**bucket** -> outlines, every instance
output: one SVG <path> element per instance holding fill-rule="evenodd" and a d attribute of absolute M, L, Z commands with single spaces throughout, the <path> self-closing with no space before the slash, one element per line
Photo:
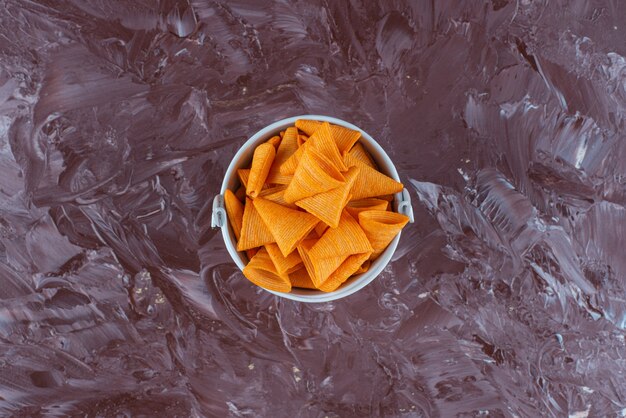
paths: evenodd
<path fill-rule="evenodd" d="M 223 195 L 227 189 L 235 192 L 239 186 L 238 169 L 250 167 L 255 148 L 288 127 L 293 126 L 298 119 L 307 119 L 327 122 L 361 132 L 362 137 L 358 140 L 369 153 L 378 166 L 382 173 L 400 182 L 397 171 L 391 160 L 379 144 L 368 134 L 354 125 L 337 118 L 319 115 L 303 115 L 284 119 L 274 123 L 260 130 L 249 139 L 234 156 L 225 174 L 220 193 L 213 200 L 212 227 L 221 229 L 222 235 L 228 252 L 238 267 L 243 270 L 248 261 L 245 253 L 236 251 L 236 239 L 228 221 L 224 205 Z M 281 297 L 302 302 L 326 302 L 343 298 L 352 294 L 363 288 L 377 277 L 389 262 L 397 247 L 401 233 L 399 233 L 391 242 L 382 254 L 372 262 L 368 271 L 350 278 L 336 290 L 332 292 L 325 292 L 314 290 L 294 288 L 289 293 L 277 292 L 265 289 L 267 291 Z M 411 223 L 414 221 L 413 212 L 408 191 L 404 189 L 401 193 L 397 193 L 394 197 L 394 211 L 408 216 Z"/>

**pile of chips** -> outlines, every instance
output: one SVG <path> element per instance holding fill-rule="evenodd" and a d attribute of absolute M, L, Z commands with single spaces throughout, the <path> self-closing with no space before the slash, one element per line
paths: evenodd
<path fill-rule="evenodd" d="M 250 169 L 237 170 L 241 185 L 235 193 L 228 189 L 224 195 L 227 215 L 237 241 L 237 250 L 246 252 L 249 261 L 243 271 L 244 275 L 256 285 L 273 291 L 288 292 L 294 287 L 333 292 L 353 275 L 366 272 L 372 260 L 379 256 L 408 221 L 407 217 L 392 211 L 393 194 L 403 191 L 403 185 L 378 171 L 376 165 L 359 141 L 361 133 L 344 127 L 311 120 L 297 120 L 294 127 L 289 127 L 255 149 Z"/>

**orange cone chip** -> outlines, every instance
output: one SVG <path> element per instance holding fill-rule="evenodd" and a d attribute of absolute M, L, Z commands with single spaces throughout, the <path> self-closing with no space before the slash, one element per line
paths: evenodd
<path fill-rule="evenodd" d="M 312 231 L 319 221 L 316 217 L 308 213 L 290 209 L 265 199 L 261 198 L 257 198 L 252 202 L 261 217 L 273 236 L 284 257 L 287 257 L 306 236 Z"/>
<path fill-rule="evenodd" d="M 326 192 L 320 193 L 310 197 L 297 201 L 296 205 L 304 209 L 308 212 L 314 215 L 323 222 L 333 228 L 338 226 L 342 211 L 349 199 L 349 194 L 360 169 L 356 166 L 350 168 L 345 175 L 345 183 L 339 187 Z M 320 132 L 323 128 L 317 131 Z"/>
<path fill-rule="evenodd" d="M 285 184 L 278 184 L 278 185 L 266 188 L 266 189 L 261 190 L 261 193 L 259 193 L 259 197 L 264 197 L 277 192 L 284 192 L 286 188 L 287 190 L 287 185 Z"/>
<path fill-rule="evenodd" d="M 330 126 L 327 122 L 324 122 L 307 141 L 308 144 L 313 146 L 323 155 L 336 167 L 342 172 L 347 170 L 342 157 L 335 141 L 332 136 Z"/>
<path fill-rule="evenodd" d="M 224 201 L 228 219 L 234 234 L 238 241 L 240 236 L 243 221 L 244 207 L 242 203 L 235 195 L 231 190 L 227 189 L 224 195 Z"/>
<path fill-rule="evenodd" d="M 299 269 L 303 267 L 301 258 L 298 251 L 294 251 L 286 257 L 283 256 L 279 248 L 276 244 L 267 244 L 265 247 L 277 271 L 281 274 L 290 274 Z"/>
<path fill-rule="evenodd" d="M 281 175 L 288 176 L 294 174 L 299 164 L 299 162 L 303 155 L 306 148 L 305 144 L 300 147 L 280 166 L 279 171 Z"/>
<path fill-rule="evenodd" d="M 305 135 L 298 135 L 298 137 L 297 141 L 298 147 L 302 146 L 308 139 L 309 137 Z"/>
<path fill-rule="evenodd" d="M 317 129 L 321 126 L 321 122 L 320 122 L 313 120 L 304 119 L 300 119 L 295 122 L 295 126 L 309 137 L 314 134 Z"/>
<path fill-rule="evenodd" d="M 310 239 L 312 239 L 316 241 L 320 238 L 320 234 L 319 236 L 315 231 L 315 227 L 305 238 L 305 240 Z M 317 226 L 316 227 L 317 229 Z"/>
<path fill-rule="evenodd" d="M 285 192 L 283 191 L 288 187 L 285 185 L 274 185 L 276 186 L 266 188 L 262 190 L 259 194 L 259 197 L 264 197 L 281 191 Z"/>
<path fill-rule="evenodd" d="M 247 198 L 244 209 L 242 226 L 240 238 L 237 244 L 237 250 L 242 251 L 264 245 L 275 241 L 274 237 L 259 215 L 251 199 Z"/>
<path fill-rule="evenodd" d="M 354 275 L 359 274 L 361 274 L 366 272 L 369 270 L 371 263 L 371 261 L 370 260 L 366 260 L 359 268 L 357 271 L 355 271 Z"/>
<path fill-rule="evenodd" d="M 308 238 L 310 237 L 307 237 L 299 244 L 297 248 L 300 253 L 300 250 L 306 251 L 305 252 L 310 250 L 312 246 L 316 243 L 318 239 L 314 237 Z"/>
<path fill-rule="evenodd" d="M 310 240 L 304 240 L 297 248 L 305 267 L 307 270 L 311 279 L 317 288 L 350 256 L 346 255 L 340 255 L 322 259 L 311 255 L 311 250 L 318 240 L 312 239 Z"/>
<path fill-rule="evenodd" d="M 374 198 L 366 198 L 368 199 L 357 200 L 348 202 L 346 209 L 355 220 L 358 219 L 358 213 L 368 210 L 386 210 L 388 206 L 388 202 L 385 200 Z"/>
<path fill-rule="evenodd" d="M 235 195 L 240 201 L 241 202 L 245 202 L 246 192 L 245 188 L 242 184 L 237 190 L 235 193 Z"/>
<path fill-rule="evenodd" d="M 363 147 L 360 143 L 356 143 L 353 147 L 348 153 L 349 154 L 345 157 L 347 161 L 357 160 L 375 169 L 377 169 L 376 165 L 371 158 L 369 154 Z"/>
<path fill-rule="evenodd" d="M 250 174 L 250 169 L 238 169 L 237 172 L 240 181 L 244 188 L 247 188 L 249 178 Z"/>
<path fill-rule="evenodd" d="M 310 234 L 308 237 L 301 241 L 297 247 L 297 251 L 300 256 L 305 268 L 308 272 L 311 277 L 315 274 L 315 269 L 314 265 L 309 256 L 309 252 L 313 245 L 317 242 L 318 238 L 310 237 Z"/>
<path fill-rule="evenodd" d="M 357 222 L 345 211 L 343 211 L 337 228 L 329 228 L 313 247 L 311 248 L 310 253 L 311 257 L 316 260 L 335 257 L 342 255 L 350 255 L 367 252 L 372 252 L 373 249 L 366 235 Z"/>
<path fill-rule="evenodd" d="M 249 261 L 250 260 L 256 255 L 256 254 L 259 250 L 258 246 L 257 248 L 253 248 L 248 250 L 246 250 L 246 255 Z"/>
<path fill-rule="evenodd" d="M 293 209 L 297 209 L 296 205 L 292 203 L 287 203 L 284 199 L 284 193 L 287 186 L 283 185 L 279 185 L 281 186 L 276 186 L 262 191 L 259 195 L 259 197 L 263 197 L 265 199 L 289 208 Z"/>
<path fill-rule="evenodd" d="M 310 277 L 306 268 L 303 267 L 288 275 L 292 286 L 293 287 L 297 287 L 301 288 L 317 290 Z"/>
<path fill-rule="evenodd" d="M 359 167 L 360 171 L 354 184 L 351 192 L 352 196 L 352 200 L 359 200 L 370 197 L 376 197 L 401 192 L 404 188 L 402 184 L 372 168 L 360 162 L 357 162 L 353 164 L 348 163 L 349 166 L 355 165 Z"/>
<path fill-rule="evenodd" d="M 362 264 L 370 257 L 371 253 L 367 253 L 357 254 L 349 256 L 322 284 L 317 287 L 324 292 L 330 292 L 334 291 L 359 269 Z"/>
<path fill-rule="evenodd" d="M 279 136 L 273 136 L 273 137 L 266 141 L 268 143 L 272 145 L 277 149 L 281 141 L 281 137 Z"/>
<path fill-rule="evenodd" d="M 254 198 L 258 196 L 264 185 L 270 169 L 275 157 L 276 151 L 273 145 L 266 143 L 260 145 L 255 149 L 249 176 L 248 183 L 246 187 L 248 195 Z"/>
<path fill-rule="evenodd" d="M 381 254 L 392 240 L 409 221 L 407 216 L 397 213 L 380 210 L 363 211 L 359 215 L 359 223 L 363 229 L 374 250 L 372 257 L 374 258 Z"/>
<path fill-rule="evenodd" d="M 353 146 L 361 136 L 361 133 L 344 127 L 330 124 L 332 136 L 336 143 L 342 155 L 345 155 Z M 295 126 L 309 136 L 312 136 L 319 128 L 322 124 L 322 122 L 311 120 L 296 120 Z"/>
<path fill-rule="evenodd" d="M 353 130 L 340 126 L 335 125 L 331 125 L 331 131 L 333 136 L 342 155 L 346 155 L 350 149 L 354 146 L 361 136 L 361 132 Z"/>
<path fill-rule="evenodd" d="M 275 158 L 265 183 L 280 184 L 288 184 L 291 179 L 288 174 L 284 175 L 280 173 L 280 168 L 298 149 L 297 136 L 298 138 L 297 129 L 294 127 L 290 127 L 285 132 L 285 134 L 277 150 Z"/>
<path fill-rule="evenodd" d="M 341 256 L 333 257 L 320 260 L 316 260 L 314 257 L 308 259 L 313 263 L 314 267 L 314 276 L 309 272 L 310 276 L 317 288 L 321 288 L 325 282 L 350 256 L 343 255 Z M 310 258 L 310 251 L 309 253 L 308 253 Z"/>
<path fill-rule="evenodd" d="M 293 203 L 304 198 L 333 189 L 342 185 L 345 180 L 343 176 L 336 167 L 313 147 L 307 145 L 304 153 L 292 180 L 285 191 L 284 199 L 289 203 Z"/>
<path fill-rule="evenodd" d="M 329 226 L 323 222 L 320 222 L 315 228 L 314 230 L 318 237 L 321 237 Z"/>
<path fill-rule="evenodd" d="M 284 192 L 285 189 L 286 191 L 287 185 L 280 184 L 276 184 L 271 186 L 267 185 L 266 187 L 262 189 L 258 196 L 259 197 L 264 197 L 280 192 Z"/>
<path fill-rule="evenodd" d="M 277 272 L 265 248 L 261 248 L 244 268 L 243 273 L 250 281 L 259 286 L 269 290 L 281 292 L 289 292 L 291 289 L 291 283 L 287 275 L 283 275 Z"/>

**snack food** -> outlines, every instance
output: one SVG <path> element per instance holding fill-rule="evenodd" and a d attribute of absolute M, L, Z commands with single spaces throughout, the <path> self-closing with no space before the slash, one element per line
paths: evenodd
<path fill-rule="evenodd" d="M 237 251 L 245 251 L 250 260 L 242 272 L 253 283 L 272 291 L 288 292 L 294 287 L 332 292 L 352 276 L 366 272 L 374 259 L 380 255 L 409 220 L 406 216 L 390 211 L 394 194 L 403 191 L 403 185 L 377 170 L 375 162 L 359 142 L 360 132 L 345 127 L 312 120 L 298 120 L 295 124 L 256 147 L 250 167 L 237 170 L 241 184 L 236 194 L 229 190 L 225 194 L 226 211 L 237 242 Z M 245 193 L 245 205 L 241 202 L 242 186 Z"/>

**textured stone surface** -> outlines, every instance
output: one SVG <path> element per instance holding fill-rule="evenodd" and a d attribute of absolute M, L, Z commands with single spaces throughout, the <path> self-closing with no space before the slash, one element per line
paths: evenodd
<path fill-rule="evenodd" d="M 593 417 L 626 416 L 626 58 L 626 3 L 618 0 L 366 1 L 273 1 L 32 1 L 0 0 L 0 416 L 222 416 L 307 417 L 398 416 Z M 377 280 L 356 295 L 334 303 L 307 305 L 279 299 L 250 285 L 229 259 L 220 235 L 210 229 L 210 204 L 232 155 L 251 133 L 280 118 L 307 113 L 332 115 L 352 122 L 372 134 L 390 154 L 412 195 L 417 222 L 406 228 L 394 260 Z"/>

